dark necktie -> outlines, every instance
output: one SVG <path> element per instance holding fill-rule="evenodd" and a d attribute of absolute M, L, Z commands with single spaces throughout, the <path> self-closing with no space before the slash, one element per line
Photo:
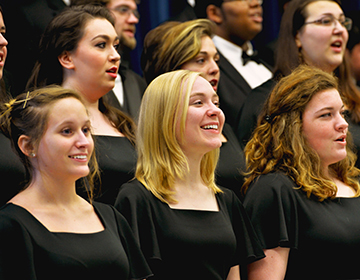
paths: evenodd
<path fill-rule="evenodd" d="M 246 65 L 247 62 L 252 61 L 257 62 L 255 63 L 261 64 L 261 62 L 258 56 L 258 52 L 256 51 L 254 51 L 252 55 L 248 55 L 244 50 L 242 53 L 243 65 Z"/>

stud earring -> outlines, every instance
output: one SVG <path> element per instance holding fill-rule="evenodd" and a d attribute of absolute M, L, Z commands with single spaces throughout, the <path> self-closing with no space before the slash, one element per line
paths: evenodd
<path fill-rule="evenodd" d="M 34 152 L 32 152 L 28 155 L 33 158 L 36 156 Z"/>

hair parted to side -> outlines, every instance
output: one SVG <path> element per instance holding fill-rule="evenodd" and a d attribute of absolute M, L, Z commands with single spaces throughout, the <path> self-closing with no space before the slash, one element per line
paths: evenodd
<path fill-rule="evenodd" d="M 141 65 L 145 79 L 149 83 L 158 76 L 164 73 L 180 69 L 183 64 L 189 61 L 197 56 L 201 49 L 201 39 L 205 36 L 213 37 L 214 33 L 215 24 L 207 19 L 198 19 L 185 22 L 166 22 L 148 32 L 144 40 L 144 46 L 141 58 Z"/>
<path fill-rule="evenodd" d="M 27 84 L 27 89 L 32 89 L 52 84 L 61 85 L 63 81 L 63 69 L 58 59 L 61 54 L 66 51 L 70 52 L 75 51 L 81 38 L 83 37 L 86 24 L 92 19 L 98 18 L 108 20 L 114 27 L 114 20 L 110 12 L 105 8 L 101 6 L 89 5 L 81 5 L 65 9 L 49 23 L 40 41 L 39 48 L 39 55 L 34 67 L 32 74 Z"/>
<path fill-rule="evenodd" d="M 275 56 L 274 77 L 278 79 L 289 74 L 298 66 L 305 63 L 296 44 L 295 39 L 297 34 L 303 26 L 308 16 L 306 12 L 306 7 L 311 3 L 324 0 L 291 0 L 286 8 L 281 21 L 278 43 L 279 48 L 276 49 Z M 360 92 L 356 87 L 352 79 L 349 58 L 347 53 L 345 53 L 343 61 L 334 72 L 339 79 L 339 87 L 345 103 L 351 113 L 351 119 L 356 122 L 360 122 Z M 338 0 L 327 0 L 336 3 L 341 7 L 341 2 Z"/>
<path fill-rule="evenodd" d="M 188 164 L 187 159 L 179 144 L 175 131 L 177 121 L 180 121 L 180 135 L 184 134 L 190 94 L 195 80 L 202 74 L 186 70 L 179 70 L 163 74 L 152 81 L 146 90 L 141 103 L 138 127 L 137 142 L 138 159 L 135 177 L 150 191 L 159 199 L 166 203 L 177 202 L 172 198 L 173 192 L 173 186 L 176 178 L 183 178 L 188 169 Z M 215 170 L 219 155 L 219 149 L 215 149 L 205 154 L 201 162 L 201 176 L 205 184 L 216 193 L 222 191 L 216 186 L 214 176 Z"/>
<path fill-rule="evenodd" d="M 109 10 L 105 7 L 92 5 L 81 5 L 67 8 L 58 15 L 50 22 L 45 31 L 40 42 L 39 49 L 39 57 L 35 65 L 31 76 L 27 84 L 27 89 L 32 89 L 54 84 L 61 85 L 63 81 L 63 68 L 59 61 L 58 57 L 65 51 L 71 52 L 75 51 L 80 41 L 84 35 L 84 31 L 87 23 L 91 20 L 96 19 L 104 19 L 108 21 L 114 26 L 114 20 Z M 105 98 L 100 98 L 99 103 L 99 110 L 109 119 L 111 124 L 127 138 L 134 146 L 135 142 L 135 123 L 128 115 L 110 105 Z"/>
<path fill-rule="evenodd" d="M 303 136 L 302 129 L 302 115 L 306 106 L 317 93 L 330 89 L 339 89 L 336 77 L 319 69 L 304 65 L 300 65 L 289 75 L 281 79 L 270 94 L 259 117 L 258 124 L 250 140 L 244 149 L 247 166 L 246 179 L 242 189 L 245 194 L 249 186 L 258 176 L 272 172 L 281 171 L 285 173 L 309 196 L 314 195 L 321 201 L 328 198 L 334 198 L 338 189 L 333 181 L 322 173 L 320 158 L 317 154 L 307 143 Z M 352 150 L 350 137 L 347 137 L 347 157 L 343 160 L 328 167 L 333 175 L 355 189 L 356 196 L 360 196 L 360 187 L 358 181 L 360 170 L 355 167 L 356 156 Z"/>
<path fill-rule="evenodd" d="M 48 121 L 51 105 L 62 99 L 70 98 L 74 98 L 78 100 L 83 104 L 82 98 L 74 91 L 57 86 L 49 86 L 30 92 L 21 94 L 14 99 L 0 103 L 0 128 L 6 137 L 10 139 L 12 147 L 20 158 L 26 170 L 26 174 L 28 183 L 26 187 L 30 184 L 33 178 L 33 167 L 28 156 L 22 152 L 18 145 L 18 140 L 21 135 L 25 135 L 29 137 L 31 142 L 31 146 L 36 150 L 47 128 Z M 93 197 L 93 181 L 98 178 L 99 172 L 98 166 L 94 150 L 90 160 L 89 165 L 90 171 L 87 177 L 89 183 L 84 185 L 90 189 L 86 190 L 91 201 Z"/>

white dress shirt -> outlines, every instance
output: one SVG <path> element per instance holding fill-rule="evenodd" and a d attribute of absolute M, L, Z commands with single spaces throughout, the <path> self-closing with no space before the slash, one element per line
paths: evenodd
<path fill-rule="evenodd" d="M 239 46 L 232 43 L 216 35 L 213 37 L 213 41 L 216 47 L 221 53 L 233 66 L 240 74 L 244 78 L 251 88 L 255 88 L 271 78 L 272 78 L 272 72 L 266 67 L 262 64 L 258 64 L 257 62 L 253 61 L 249 61 L 243 66 L 242 54 L 243 50 Z M 253 48 L 250 42 L 248 42 L 248 49 L 246 53 L 249 55 L 253 55 Z M 221 74 L 220 77 L 221 80 Z"/>
<path fill-rule="evenodd" d="M 122 81 L 121 77 L 118 73 L 117 75 L 117 78 L 115 80 L 115 87 L 114 85 L 113 91 L 119 102 L 122 107 L 124 103 L 124 93 Z"/>

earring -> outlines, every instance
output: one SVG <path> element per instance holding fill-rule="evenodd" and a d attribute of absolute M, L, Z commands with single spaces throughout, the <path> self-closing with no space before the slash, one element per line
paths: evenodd
<path fill-rule="evenodd" d="M 28 155 L 33 158 L 36 156 L 34 152 L 32 152 Z"/>

